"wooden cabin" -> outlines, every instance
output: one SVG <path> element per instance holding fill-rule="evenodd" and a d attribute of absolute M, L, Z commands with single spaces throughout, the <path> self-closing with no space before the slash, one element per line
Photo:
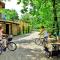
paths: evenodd
<path fill-rule="evenodd" d="M 0 12 L 0 25 L 1 23 L 5 33 L 8 34 L 17 35 L 19 32 L 19 24 L 12 21 L 4 21 L 2 18 L 2 14 Z M 0 8 L 5 8 L 5 3 L 4 3 L 0 1 Z"/>
<path fill-rule="evenodd" d="M 15 22 L 11 21 L 7 21 L 2 19 L 2 14 L 0 12 L 0 24 L 2 24 L 3 28 L 5 33 L 9 35 L 9 34 L 16 35 L 20 34 L 29 33 L 30 29 L 28 28 L 30 28 L 28 24 L 24 22 L 20 21 L 20 23 Z M 5 4 L 4 3 L 0 1 L 0 8 L 5 8 Z"/>
<path fill-rule="evenodd" d="M 9 35 L 9 34 L 16 35 L 19 33 L 19 24 L 17 23 L 15 23 L 11 21 L 6 21 L 0 20 L 0 25 L 1 23 L 5 33 Z"/>

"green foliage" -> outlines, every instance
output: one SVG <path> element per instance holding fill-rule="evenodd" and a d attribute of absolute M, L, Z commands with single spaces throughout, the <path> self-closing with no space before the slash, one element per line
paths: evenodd
<path fill-rule="evenodd" d="M 44 25 L 47 29 L 49 32 L 50 28 L 52 32 L 53 28 L 52 30 L 53 26 L 53 21 L 54 23 L 53 16 L 53 8 L 51 0 L 42 0 L 44 1 L 40 0 L 31 0 L 32 6 L 33 6 L 33 10 L 28 14 L 26 13 L 23 17 L 23 19 L 31 24 L 32 24 L 33 28 L 37 29 L 40 28 L 41 25 Z M 25 0 L 23 0 L 23 1 L 24 1 Z M 33 18 L 30 18 L 31 17 Z"/>
<path fill-rule="evenodd" d="M 18 19 L 18 16 L 15 10 L 4 9 L 0 9 L 0 13 L 6 15 L 6 20 L 11 20 Z"/>
<path fill-rule="evenodd" d="M 41 25 L 44 25 L 48 31 L 52 31 L 53 29 L 53 23 L 55 23 L 54 20 L 53 9 L 53 5 L 52 0 L 17 0 L 19 1 L 18 4 L 22 1 L 23 1 L 24 5 L 24 9 L 20 11 L 25 15 L 22 16 L 22 20 L 32 25 L 34 29 L 36 29 L 40 28 Z M 10 20 L 14 19 L 18 19 L 17 13 L 14 11 L 7 10 L 3 9 L 2 11 L 0 8 L 0 12 L 6 14 L 7 17 L 6 18 L 7 20 L 12 19 Z M 57 5 L 56 6 L 57 11 L 58 21 L 59 27 L 60 25 L 59 21 L 60 23 L 60 17 L 59 19 L 60 15 L 60 0 L 56 0 Z M 30 1 L 33 8 L 33 11 L 32 9 L 29 13 L 25 13 L 27 12 L 26 6 L 28 5 L 29 1 Z"/>

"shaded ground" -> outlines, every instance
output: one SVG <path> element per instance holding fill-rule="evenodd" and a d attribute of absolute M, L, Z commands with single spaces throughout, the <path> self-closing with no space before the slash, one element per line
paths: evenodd
<path fill-rule="evenodd" d="M 33 32 L 33 33 L 28 35 L 24 37 L 21 37 L 19 36 L 15 38 L 13 38 L 17 40 L 13 40 L 17 45 L 18 49 L 17 47 L 17 50 L 12 52 L 13 51 L 9 51 L 7 48 L 7 51 L 2 53 L 2 55 L 0 55 L 0 60 L 60 60 L 60 58 L 55 57 L 51 58 L 48 58 L 46 57 L 43 49 L 45 49 L 41 46 L 39 46 L 34 43 L 34 38 L 37 38 L 38 34 L 38 32 Z"/>

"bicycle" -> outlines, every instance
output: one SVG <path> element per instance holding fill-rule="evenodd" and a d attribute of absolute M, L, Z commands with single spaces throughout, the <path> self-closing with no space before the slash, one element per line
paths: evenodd
<path fill-rule="evenodd" d="M 4 49 L 8 48 L 10 51 L 15 51 L 17 49 L 17 45 L 13 42 L 12 43 L 12 38 L 7 38 L 6 44 L 6 48 L 5 48 L 4 48 L 3 44 L 4 43 L 0 43 L 0 54 L 3 54 L 1 53 L 5 50 Z M 1 42 L 1 39 L 0 41 Z"/>
<path fill-rule="evenodd" d="M 44 46 L 47 42 L 45 37 L 43 38 L 37 38 L 35 39 L 35 43 L 38 45 L 43 45 Z"/>

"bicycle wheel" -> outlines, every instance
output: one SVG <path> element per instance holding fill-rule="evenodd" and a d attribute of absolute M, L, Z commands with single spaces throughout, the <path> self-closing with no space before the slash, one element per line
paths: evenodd
<path fill-rule="evenodd" d="M 37 38 L 36 37 L 35 42 L 38 46 L 39 45 L 41 44 L 40 40 L 41 39 Z"/>
<path fill-rule="evenodd" d="M 9 44 L 8 42 L 8 49 L 11 51 L 15 51 L 17 48 L 16 44 L 14 42 L 10 42 Z"/>

